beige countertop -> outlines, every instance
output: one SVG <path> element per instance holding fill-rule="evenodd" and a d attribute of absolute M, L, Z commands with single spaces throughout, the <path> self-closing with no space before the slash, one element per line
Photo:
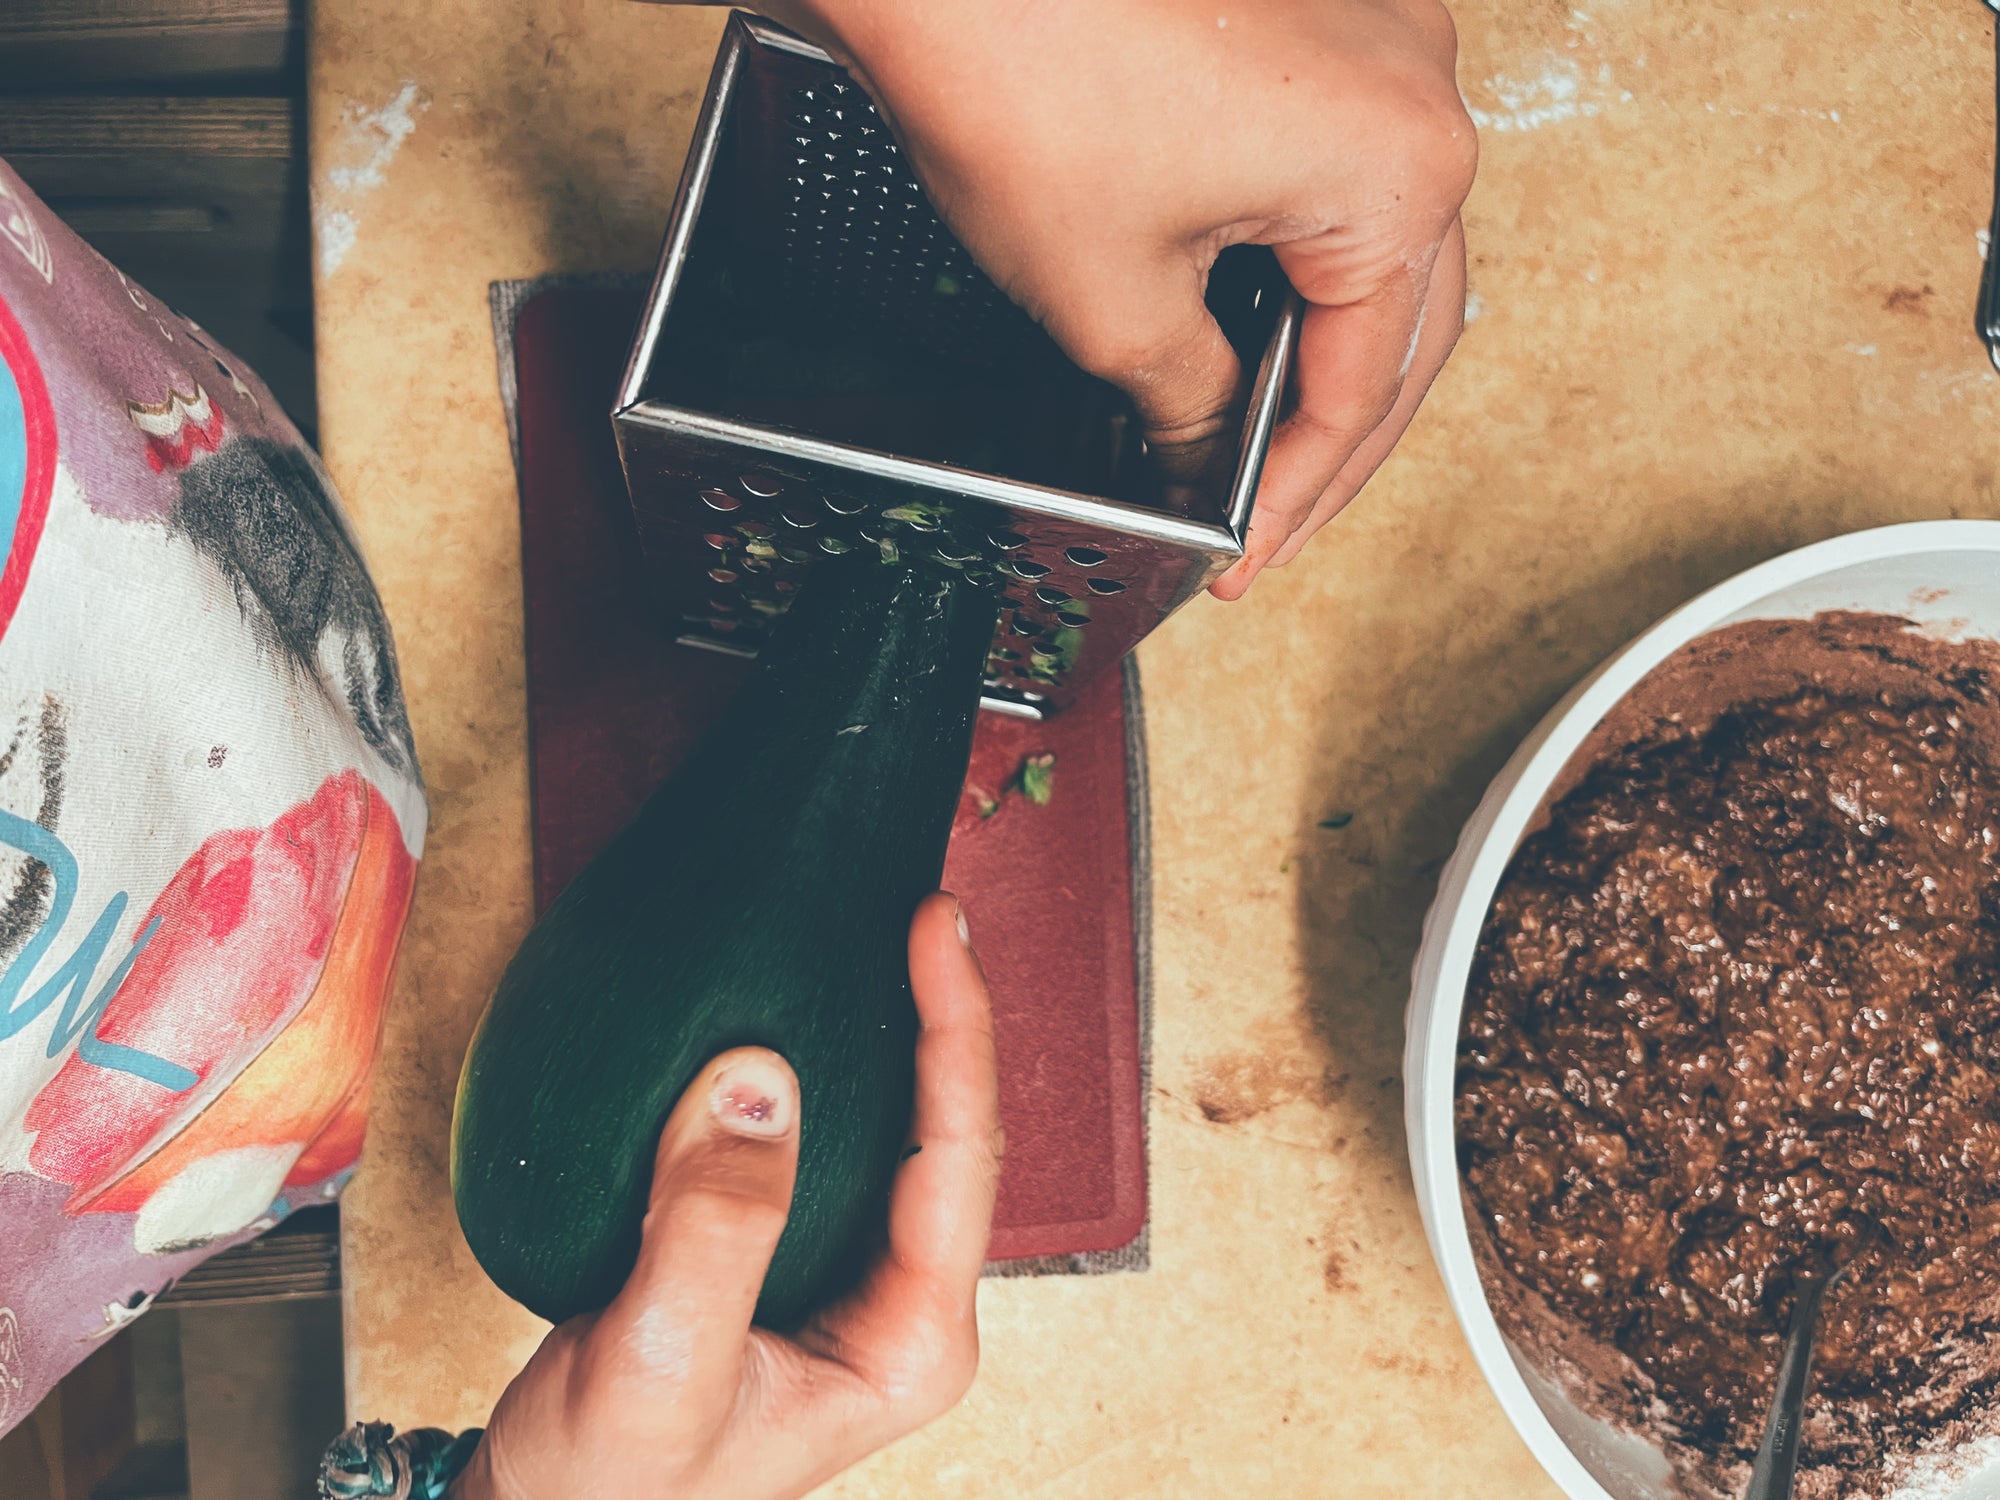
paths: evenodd
<path fill-rule="evenodd" d="M 1142 648 L 1152 750 L 1156 936 L 1151 1270 L 1141 1276 L 995 1281 L 983 1289 L 984 1370 L 963 1407 L 833 1485 L 837 1496 L 1553 1495 L 1473 1367 L 1427 1253 L 1405 1165 L 1398 1072 L 1408 968 L 1437 867 L 1487 779 L 1538 715 L 1600 656 L 1700 587 L 1789 546 L 1876 522 L 1999 513 L 2000 386 L 1969 329 L 1993 149 L 1991 18 L 1977 0 L 1828 5 L 1466 0 L 1459 8 L 1463 89 L 1485 128 L 1483 170 L 1467 210 L 1474 320 L 1398 456 L 1352 511 L 1240 606 L 1198 601 Z M 345 1214 L 349 1401 L 356 1416 L 451 1425 L 479 1422 L 540 1331 L 485 1283 L 457 1234 L 447 1189 L 445 1132 L 468 1030 L 529 915 L 517 510 L 485 296 L 492 279 L 650 265 L 722 17 L 600 0 L 316 0 L 310 70 L 322 436 L 395 620 L 434 816 L 377 1089 L 374 1130 Z"/>

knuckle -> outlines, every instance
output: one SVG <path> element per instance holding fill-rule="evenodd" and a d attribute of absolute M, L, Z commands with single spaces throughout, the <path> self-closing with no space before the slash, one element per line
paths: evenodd
<path fill-rule="evenodd" d="M 977 1374 L 979 1357 L 976 1339 L 954 1341 L 951 1354 L 934 1369 L 929 1387 L 930 1403 L 927 1420 L 935 1418 L 956 1407 L 971 1389 Z"/>
<path fill-rule="evenodd" d="M 678 1197 L 775 1203 L 781 1207 L 788 1195 L 784 1190 L 790 1173 L 773 1170 L 777 1165 L 767 1153 L 755 1147 L 745 1149 L 732 1142 L 720 1142 L 682 1164 L 664 1186 L 670 1201 Z"/>
<path fill-rule="evenodd" d="M 1407 0 L 1403 11 L 1409 23 L 1418 33 L 1423 43 L 1440 62 L 1448 67 L 1457 57 L 1457 28 L 1449 9 L 1437 0 Z"/>
<path fill-rule="evenodd" d="M 1400 391 L 1400 385 L 1371 381 L 1362 388 L 1318 401 L 1311 407 L 1301 405 L 1293 420 L 1312 431 L 1319 441 L 1345 454 L 1358 445 L 1387 418 Z M 1318 494 L 1304 496 L 1297 508 L 1300 520 L 1309 514 L 1318 501 Z"/>
<path fill-rule="evenodd" d="M 1066 345 L 1073 361 L 1090 374 L 1114 382 L 1127 379 L 1147 371 L 1156 363 L 1159 351 L 1151 341 L 1134 335 L 1128 330 L 1114 326 L 1082 325 L 1065 330 L 1058 340 Z"/>
<path fill-rule="evenodd" d="M 707 1195 L 709 1211 L 707 1216 L 711 1231 L 734 1240 L 753 1240 L 775 1239 L 782 1231 L 788 1216 L 788 1206 L 765 1195 L 724 1185 L 711 1189 Z"/>
<path fill-rule="evenodd" d="M 1400 145 L 1406 164 L 1420 180 L 1431 187 L 1440 218 L 1448 223 L 1456 214 L 1470 190 L 1478 164 L 1478 134 L 1464 101 L 1448 74 L 1443 76 L 1428 76 L 1407 92 L 1401 111 Z"/>
<path fill-rule="evenodd" d="M 676 1239 L 708 1245 L 711 1241 L 732 1242 L 776 1237 L 781 1231 L 788 1215 L 788 1206 L 754 1184 L 718 1172 L 688 1183 L 648 1215 L 647 1233 L 655 1232 L 654 1220 Z"/>
<path fill-rule="evenodd" d="M 975 1325 L 969 1317 L 954 1315 L 929 1321 L 915 1338 L 893 1380 L 889 1394 L 892 1403 L 914 1423 L 921 1425 L 934 1419 L 956 1406 L 971 1388 L 979 1365 L 979 1342 Z"/>

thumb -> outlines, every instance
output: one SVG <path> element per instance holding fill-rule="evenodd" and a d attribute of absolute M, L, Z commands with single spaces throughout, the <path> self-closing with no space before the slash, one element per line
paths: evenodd
<path fill-rule="evenodd" d="M 1204 301 L 1206 272 L 1191 259 L 1170 253 L 1142 263 L 1071 263 L 1048 268 L 1046 285 L 1026 289 L 1026 300 L 1070 359 L 1086 371 L 1120 387 L 1132 401 L 1154 455 L 1169 478 L 1197 479 L 1225 442 L 1242 372 L 1239 359 Z"/>
<path fill-rule="evenodd" d="M 763 1048 L 738 1048 L 714 1058 L 686 1090 L 666 1124 L 659 1143 L 639 1256 L 626 1285 L 604 1316 L 628 1355 L 656 1375 L 674 1375 L 690 1397 L 704 1390 L 733 1399 L 755 1304 L 790 1207 L 798 1152 L 800 1109 L 797 1079 L 783 1058 Z"/>

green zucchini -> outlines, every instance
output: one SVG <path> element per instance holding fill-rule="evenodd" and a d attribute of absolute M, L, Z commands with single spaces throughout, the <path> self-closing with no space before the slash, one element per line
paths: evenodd
<path fill-rule="evenodd" d="M 802 1084 L 801 1146 L 793 1208 L 762 1290 L 758 1321 L 787 1327 L 845 1288 L 882 1230 L 888 1187 L 908 1136 L 916 1022 L 907 973 L 906 929 L 918 901 L 939 883 L 997 608 L 993 588 L 958 574 L 887 564 L 860 552 L 819 561 L 737 697 L 695 753 L 536 923 L 503 975 L 464 1061 L 453 1128 L 452 1177 L 457 1214 L 475 1256 L 502 1290 L 554 1322 L 607 1304 L 634 1265 L 658 1136 L 675 1102 L 709 1058 L 739 1044 L 769 1047 L 787 1058 Z"/>

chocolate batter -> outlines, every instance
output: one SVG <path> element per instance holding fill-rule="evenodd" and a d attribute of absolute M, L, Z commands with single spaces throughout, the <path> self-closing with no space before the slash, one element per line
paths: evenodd
<path fill-rule="evenodd" d="M 1480 938 L 1460 1050 L 1456 1123 L 1470 1212 L 1516 1287 L 1495 1300 L 1514 1339 L 1594 1386 L 1585 1405 L 1664 1440 L 1694 1487 L 1739 1494 L 1772 1391 L 1793 1276 L 1861 1233 L 1869 1215 L 1887 1229 L 1826 1299 L 1800 1494 L 1884 1494 L 1908 1458 L 1990 1430 L 2000 1359 L 2000 717 L 2000 652 L 1987 644 L 1943 645 L 1882 616 L 1743 624 L 1703 639 L 1644 682 L 1580 755 L 1505 876 Z"/>

